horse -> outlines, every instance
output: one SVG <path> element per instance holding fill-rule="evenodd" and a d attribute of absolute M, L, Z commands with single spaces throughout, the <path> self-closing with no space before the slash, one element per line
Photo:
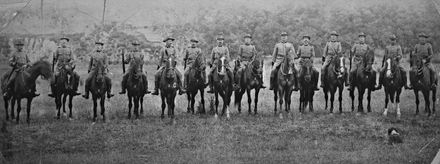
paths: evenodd
<path fill-rule="evenodd" d="M 144 86 L 144 84 L 142 76 L 142 72 L 138 72 L 138 70 L 134 68 L 138 68 L 140 63 L 139 62 L 135 62 L 135 64 L 131 70 L 130 70 L 127 81 L 127 95 L 129 103 L 128 106 L 128 114 L 127 118 L 130 119 L 131 117 L 131 110 L 133 107 L 133 103 L 134 105 L 134 109 L 133 113 L 134 113 L 136 119 L 138 119 L 141 113 L 142 116 L 143 112 L 143 98 L 145 94 L 145 89 L 149 86 Z M 140 109 L 140 113 L 139 115 L 139 111 Z"/>
<path fill-rule="evenodd" d="M 363 97 L 366 90 L 367 90 L 367 108 L 368 112 L 371 112 L 371 92 L 375 90 L 374 81 L 375 83 L 376 77 L 375 72 L 371 70 L 371 72 L 369 72 L 363 67 L 368 60 L 367 56 L 374 56 L 373 52 L 372 50 L 368 50 L 362 62 L 356 70 L 352 83 L 353 89 L 349 91 L 352 102 L 352 112 L 355 110 L 354 105 L 354 100 L 355 98 L 354 93 L 354 89 L 357 88 L 358 92 L 358 110 L 359 114 L 364 112 L 363 103 Z"/>
<path fill-rule="evenodd" d="M 338 57 L 334 57 L 327 68 L 324 82 L 324 86 L 323 90 L 326 103 L 325 104 L 325 108 L 327 111 L 328 107 L 328 101 L 329 97 L 328 94 L 330 94 L 330 113 L 333 113 L 334 105 L 335 94 L 338 89 L 338 91 L 339 97 L 338 95 L 339 107 L 339 112 L 342 113 L 342 95 L 344 87 L 344 82 L 346 81 L 347 75 L 345 64 L 345 58 L 344 56 L 340 56 Z"/>
<path fill-rule="evenodd" d="M 200 64 L 202 61 L 198 58 L 197 57 L 193 64 L 189 68 L 187 84 L 187 93 L 186 91 L 188 103 L 187 112 L 190 113 L 194 114 L 195 110 L 194 111 L 195 97 L 199 91 L 200 92 L 201 102 L 201 110 L 196 112 L 203 114 L 206 113 L 205 108 L 204 94 L 204 90 L 206 86 L 206 84 L 204 84 L 204 80 L 202 74 L 206 73 L 205 72 L 204 68 L 201 68 Z"/>
<path fill-rule="evenodd" d="M 178 79 L 176 73 L 175 67 L 176 63 L 174 58 L 170 57 L 168 60 L 167 64 L 165 64 L 165 68 L 162 74 L 159 87 L 160 91 L 160 94 L 162 102 L 161 108 L 162 107 L 161 119 L 165 118 L 164 111 L 165 113 L 165 109 L 168 105 L 168 110 L 167 112 L 169 117 L 174 121 L 175 117 L 174 113 L 175 105 L 175 98 L 177 93 L 178 87 L 177 88 Z"/>
<path fill-rule="evenodd" d="M 299 74 L 303 75 L 299 77 L 298 81 L 301 85 L 300 92 L 300 98 L 299 109 L 300 113 L 304 113 L 307 106 L 309 107 L 309 111 L 313 113 L 313 104 L 314 88 L 318 79 L 317 73 L 313 70 L 312 59 L 310 58 L 306 58 L 302 59 L 306 61 L 303 62 L 306 62 L 302 68 L 300 69 L 301 73 Z"/>
<path fill-rule="evenodd" d="M 212 75 L 214 85 L 215 109 L 215 118 L 219 117 L 218 116 L 218 109 L 219 101 L 218 97 L 219 95 L 223 98 L 223 102 L 222 117 L 226 112 L 226 116 L 229 120 L 230 114 L 229 107 L 233 90 L 233 87 L 231 81 L 232 79 L 228 75 L 227 71 L 230 71 L 226 69 L 225 62 L 226 58 L 225 57 L 221 57 L 219 63 L 215 69 Z"/>
<path fill-rule="evenodd" d="M 292 93 L 296 78 L 297 78 L 294 73 L 294 70 L 293 65 L 290 69 L 289 67 L 289 61 L 286 57 L 282 62 L 277 72 L 277 76 L 274 81 L 275 82 L 273 91 L 274 93 L 274 103 L 275 101 L 274 110 L 274 115 L 278 114 L 277 113 L 277 102 L 279 103 L 280 109 L 279 118 L 282 119 L 283 104 L 285 100 L 285 104 L 284 109 L 288 114 L 290 112 L 291 98 Z M 278 97 L 280 97 L 279 102 L 278 101 Z"/>
<path fill-rule="evenodd" d="M 259 60 L 255 59 L 254 59 L 246 65 L 244 70 L 242 74 L 237 77 L 239 82 L 237 83 L 240 85 L 240 89 L 235 91 L 235 107 L 236 105 L 240 114 L 241 112 L 241 101 L 243 96 L 245 92 L 247 93 L 248 103 L 248 111 L 250 115 L 251 113 L 252 99 L 251 94 L 251 90 L 255 88 L 254 103 L 254 114 L 257 114 L 259 92 L 262 86 L 262 84 L 259 79 L 262 78 L 263 66 L 263 62 Z M 238 67 L 238 61 L 236 61 L 236 67 Z"/>
<path fill-rule="evenodd" d="M 97 116 L 98 98 L 101 111 L 102 120 L 105 122 L 106 121 L 105 112 L 105 102 L 106 96 L 105 96 L 107 92 L 111 86 L 107 86 L 105 79 L 105 71 L 104 64 L 100 62 L 97 62 L 96 65 L 95 73 L 93 74 L 96 76 L 92 77 L 92 78 L 90 86 L 90 93 L 92 94 L 93 108 L 93 122 L 96 122 Z"/>
<path fill-rule="evenodd" d="M 410 57 L 411 55 L 411 65 L 415 65 L 417 67 L 416 74 L 410 74 L 410 79 L 413 89 L 415 95 L 416 107 L 416 111 L 415 115 L 418 115 L 419 111 L 419 102 L 420 104 L 418 92 L 422 92 L 425 102 L 425 113 L 428 113 L 428 117 L 432 116 L 431 114 L 435 115 L 435 110 L 436 92 L 436 88 L 433 89 L 431 88 L 432 84 L 431 80 L 430 71 L 428 67 L 425 65 L 426 61 L 423 59 L 418 58 L 414 57 L 411 52 Z M 430 107 L 430 92 L 432 92 L 432 110 Z"/>
<path fill-rule="evenodd" d="M 12 93 L 7 96 L 3 97 L 4 101 L 6 120 L 9 120 L 9 115 L 8 111 L 9 103 L 11 106 L 11 119 L 14 119 L 15 115 L 14 114 L 15 102 L 17 105 L 17 110 L 16 123 L 19 124 L 19 117 L 21 109 L 21 99 L 27 99 L 27 121 L 28 125 L 30 122 L 30 118 L 31 104 L 34 97 L 32 95 L 32 91 L 36 84 L 36 80 L 39 76 L 43 76 L 43 78 L 47 79 L 52 78 L 52 72 L 50 63 L 46 61 L 41 60 L 32 64 L 32 66 L 18 70 L 16 78 L 13 81 L 13 85 L 11 90 L 8 92 Z M 4 87 L 6 87 L 4 83 L 8 80 L 8 75 L 4 75 L 2 78 L 2 92 L 6 92 L 5 91 Z"/>
<path fill-rule="evenodd" d="M 73 118 L 72 117 L 72 102 L 74 95 L 75 97 L 75 92 L 74 87 L 75 79 L 73 71 L 75 69 L 74 65 L 73 67 L 69 65 L 65 65 L 62 69 L 60 69 L 59 75 L 55 77 L 56 81 L 55 86 L 52 91 L 55 97 L 55 101 L 57 112 L 57 116 L 56 114 L 57 119 L 60 119 L 61 106 L 64 114 L 66 114 L 66 110 L 65 109 L 67 97 L 69 97 L 68 105 L 69 111 L 69 119 Z"/>
<path fill-rule="evenodd" d="M 386 61 L 386 65 L 385 75 L 383 78 L 383 82 L 385 94 L 385 105 L 383 115 L 387 117 L 388 109 L 388 104 L 391 99 L 391 107 L 393 108 L 395 107 L 397 111 L 397 118 L 401 118 L 400 105 L 400 95 L 402 91 L 402 88 L 404 85 L 400 70 L 398 67 L 397 62 L 396 60 L 389 58 Z M 394 103 L 396 103 L 395 105 L 394 107 Z"/>

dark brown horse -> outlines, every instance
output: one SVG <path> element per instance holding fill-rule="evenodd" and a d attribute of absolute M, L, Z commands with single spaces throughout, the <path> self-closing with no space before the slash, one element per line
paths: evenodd
<path fill-rule="evenodd" d="M 70 65 L 67 65 L 60 69 L 59 75 L 54 78 L 56 78 L 56 82 L 54 88 L 52 88 L 52 93 L 54 94 L 55 98 L 56 107 L 57 111 L 57 116 L 56 114 L 57 119 L 60 119 L 61 107 L 62 107 L 64 115 L 65 113 L 66 115 L 66 111 L 65 109 L 67 97 L 69 97 L 68 105 L 69 109 L 69 119 L 73 118 L 72 117 L 72 106 L 73 106 L 72 102 L 73 98 L 75 95 L 76 91 L 74 90 L 75 80 L 75 75 L 73 71 L 75 67 L 71 67 Z"/>
<path fill-rule="evenodd" d="M 401 115 L 400 108 L 400 95 L 402 91 L 402 87 L 404 87 L 403 76 L 402 76 L 399 68 L 395 59 L 388 58 L 386 61 L 385 66 L 386 70 L 385 71 L 385 75 L 383 78 L 383 82 L 385 94 L 385 105 L 383 115 L 386 116 L 388 112 L 388 104 L 390 100 L 392 108 L 396 108 L 397 112 L 397 116 L 399 119 Z M 393 104 L 396 103 L 395 105 Z"/>
<path fill-rule="evenodd" d="M 194 114 L 195 110 L 194 111 L 195 97 L 199 91 L 200 93 L 201 100 L 200 104 L 201 106 L 200 111 L 196 111 L 199 113 L 203 114 L 207 111 L 205 111 L 204 90 L 206 86 L 206 84 L 204 84 L 204 80 L 202 74 L 205 74 L 205 68 L 201 66 L 201 58 L 197 57 L 193 64 L 189 67 L 188 77 L 187 84 L 187 97 L 188 103 L 187 112 L 190 113 Z"/>
<path fill-rule="evenodd" d="M 36 84 L 36 80 L 40 75 L 47 79 L 52 78 L 51 64 L 49 62 L 40 60 L 36 62 L 29 67 L 18 70 L 17 75 L 13 82 L 12 88 L 10 91 L 10 96 L 4 97 L 5 109 L 6 120 L 9 120 L 9 116 L 8 111 L 9 103 L 11 106 L 11 117 L 13 120 L 15 116 L 14 112 L 15 102 L 17 105 L 17 110 L 16 123 L 19 123 L 19 117 L 21 109 L 21 100 L 25 98 L 27 99 L 27 123 L 30 123 L 30 118 L 31 104 L 34 97 L 32 95 L 32 89 Z M 8 76 L 7 75 L 2 77 L 2 87 L 6 81 Z M 4 88 L 1 89 L 4 91 Z"/>
<path fill-rule="evenodd" d="M 168 112 L 167 110 L 168 116 L 173 120 L 171 120 L 174 124 L 175 114 L 174 116 L 175 104 L 175 98 L 177 93 L 178 87 L 178 80 L 175 68 L 176 63 L 174 59 L 175 58 L 169 58 L 164 70 L 162 73 L 160 84 L 159 86 L 161 99 L 162 101 L 162 111 L 161 116 L 162 120 L 165 116 L 164 114 L 165 110 L 165 109 L 168 105 Z"/>
<path fill-rule="evenodd" d="M 297 78 L 295 74 L 294 73 L 294 69 L 293 64 L 294 63 L 289 63 L 289 59 L 285 58 L 279 68 L 277 72 L 278 72 L 277 75 L 274 86 L 275 86 L 273 91 L 274 93 L 274 103 L 275 101 L 274 110 L 274 115 L 278 114 L 277 113 L 277 107 L 278 97 L 280 97 L 279 101 L 280 111 L 279 116 L 282 120 L 283 116 L 282 114 L 283 108 L 283 104 L 285 100 L 285 104 L 284 109 L 288 114 L 290 112 L 291 100 L 291 95 L 293 91 L 293 87 L 295 83 L 296 78 Z M 290 64 L 292 64 L 292 66 L 289 67 Z"/>
<path fill-rule="evenodd" d="M 424 60 L 417 56 L 413 56 L 411 52 L 410 56 L 411 56 L 410 62 L 411 60 L 411 65 L 415 67 L 416 71 L 411 73 L 410 74 L 410 80 L 414 91 L 416 104 L 416 114 L 414 115 L 418 115 L 419 111 L 419 96 L 418 91 L 422 92 L 425 102 L 425 113 L 428 113 L 428 116 L 433 116 L 430 114 L 435 114 L 436 89 L 437 88 L 431 88 L 432 84 L 430 72 L 429 68 L 426 65 Z M 431 110 L 430 103 L 431 105 L 430 99 L 430 94 L 432 94 L 432 108 Z"/>
<path fill-rule="evenodd" d="M 143 98 L 145 94 L 145 89 L 149 86 L 144 86 L 144 84 L 142 76 L 142 72 L 138 72 L 138 70 L 133 68 L 138 68 L 140 63 L 139 62 L 135 62 L 135 64 L 131 70 L 130 70 L 127 81 L 127 94 L 129 103 L 128 106 L 128 119 L 132 118 L 131 117 L 131 110 L 133 107 L 134 103 L 134 107 L 133 112 L 137 120 L 139 116 L 143 114 Z"/>
<path fill-rule="evenodd" d="M 261 88 L 262 84 L 259 79 L 262 77 L 263 67 L 263 62 L 257 59 L 255 59 L 247 64 L 242 74 L 238 74 L 237 81 L 239 81 L 240 89 L 235 91 L 235 104 L 237 107 L 240 114 L 241 112 L 241 101 L 243 96 L 245 92 L 247 93 L 248 103 L 248 111 L 250 115 L 251 113 L 252 99 L 251 94 L 251 90 L 254 89 L 255 90 L 254 103 L 254 114 L 257 114 L 258 102 L 259 92 Z M 236 61 L 236 67 L 238 67 L 238 61 Z"/>
<path fill-rule="evenodd" d="M 228 75 L 227 71 L 230 71 L 226 69 L 225 57 L 221 57 L 219 63 L 215 69 L 212 75 L 214 85 L 215 107 L 215 118 L 219 117 L 218 116 L 218 109 L 219 101 L 218 96 L 220 95 L 221 96 L 223 100 L 223 105 L 222 114 L 223 116 L 226 112 L 226 115 L 228 119 L 230 118 L 230 114 L 229 107 L 233 90 L 233 87 L 231 81 L 232 79 Z"/>
<path fill-rule="evenodd" d="M 323 90 L 325 98 L 326 103 L 325 104 L 325 108 L 327 111 L 328 107 L 328 101 L 329 97 L 328 94 L 330 94 L 330 113 L 333 113 L 334 105 L 335 94 L 338 89 L 338 91 L 339 97 L 338 95 L 339 107 L 339 112 L 342 113 L 342 95 L 344 87 L 344 82 L 346 81 L 347 75 L 347 69 L 345 66 L 345 58 L 342 56 L 337 56 L 332 59 L 332 60 L 327 68 L 326 72 L 327 72 L 325 76 L 324 77 L 324 86 Z"/>
<path fill-rule="evenodd" d="M 298 81 L 299 82 L 301 86 L 300 91 L 300 98 L 299 109 L 300 113 L 304 113 L 306 107 L 309 107 L 309 111 L 313 113 L 313 98 L 315 91 L 314 89 L 318 80 L 319 73 L 313 70 L 313 68 L 312 59 L 308 58 L 304 58 L 302 59 L 305 63 L 299 71 L 301 76 L 299 76 Z"/>
<path fill-rule="evenodd" d="M 104 67 L 104 64 L 100 62 L 97 62 L 96 65 L 95 73 L 93 74 L 96 76 L 92 77 L 92 78 L 90 86 L 90 91 L 92 95 L 93 105 L 93 122 L 96 122 L 97 116 L 98 99 L 99 99 L 99 103 L 101 110 L 101 115 L 104 123 L 106 119 L 105 114 L 105 102 L 106 96 L 105 96 L 111 86 L 107 86 L 105 73 L 106 71 Z"/>

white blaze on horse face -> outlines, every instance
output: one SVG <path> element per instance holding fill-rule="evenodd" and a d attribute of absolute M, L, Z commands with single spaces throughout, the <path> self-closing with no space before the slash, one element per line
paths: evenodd
<path fill-rule="evenodd" d="M 170 67 L 172 67 L 172 58 L 170 56 L 169 61 Z"/>
<path fill-rule="evenodd" d="M 225 74 L 225 57 L 224 56 L 220 58 L 221 64 L 222 64 L 221 73 L 224 74 Z"/>
<path fill-rule="evenodd" d="M 339 60 L 340 58 L 340 71 L 342 74 L 345 70 L 344 65 L 345 64 L 344 61 L 344 57 L 340 57 Z"/>
<path fill-rule="evenodd" d="M 386 61 L 387 65 L 386 72 L 386 76 L 389 77 L 391 76 L 391 59 L 387 59 Z"/>

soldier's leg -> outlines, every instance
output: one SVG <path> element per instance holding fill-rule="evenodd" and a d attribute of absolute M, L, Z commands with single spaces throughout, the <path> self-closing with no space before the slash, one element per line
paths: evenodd
<path fill-rule="evenodd" d="M 277 70 L 277 65 L 274 64 L 271 69 L 270 78 L 270 85 L 269 90 L 273 90 L 275 86 L 275 82 Z"/>
<path fill-rule="evenodd" d="M 111 79 L 107 76 L 105 76 L 105 80 L 107 87 L 107 98 L 110 98 L 114 96 L 111 92 L 112 86 L 112 84 Z"/>
<path fill-rule="evenodd" d="M 432 84 L 431 88 L 434 89 L 437 87 L 437 77 L 434 69 L 432 65 L 433 64 L 428 64 L 428 67 L 430 71 L 430 75 L 431 83 Z"/>
<path fill-rule="evenodd" d="M 73 89 L 74 93 L 72 93 L 76 96 L 81 94 L 78 92 L 78 90 L 80 77 L 76 72 L 72 72 L 74 80 Z"/>
<path fill-rule="evenodd" d="M 329 62 L 330 61 L 326 60 L 325 61 L 321 69 L 320 81 L 321 81 L 320 87 L 323 88 L 324 88 L 324 86 L 325 82 L 324 84 L 325 79 L 324 79 L 327 72 L 326 73 L 327 69 Z"/>
<path fill-rule="evenodd" d="M 121 92 L 118 93 L 121 94 L 125 94 L 126 92 L 127 82 L 129 75 L 129 73 L 127 73 L 131 71 L 128 71 L 128 72 L 123 75 L 123 78 L 121 82 Z"/>
<path fill-rule="evenodd" d="M 208 72 L 209 90 L 208 89 L 207 93 L 214 93 L 213 88 L 213 74 L 212 76 L 215 66 L 213 65 Z"/>
<path fill-rule="evenodd" d="M 89 73 L 89 75 L 86 80 L 85 83 L 84 95 L 81 95 L 86 99 L 90 98 L 89 97 L 90 88 L 91 82 L 93 75 L 93 73 Z"/>
<path fill-rule="evenodd" d="M 152 93 L 148 90 L 148 82 L 147 78 L 146 73 L 142 73 L 142 77 L 145 93 L 146 94 Z"/>
<path fill-rule="evenodd" d="M 207 84 L 206 83 L 206 73 L 204 68 L 203 68 L 201 73 L 202 81 L 205 86 L 204 86 L 205 88 Z"/>
<path fill-rule="evenodd" d="M 177 80 L 179 91 L 179 95 L 181 95 L 185 93 L 186 93 L 186 91 L 184 87 L 183 89 L 182 82 L 182 76 L 180 72 L 176 69 L 175 68 L 176 77 L 177 75 Z"/>
<path fill-rule="evenodd" d="M 154 83 L 155 85 L 153 93 L 150 94 L 154 95 L 158 95 L 159 94 L 158 87 L 159 89 L 159 85 L 160 77 L 164 68 L 163 67 L 159 68 L 156 72 L 154 77 L 155 77 Z"/>
<path fill-rule="evenodd" d="M 53 97 L 53 98 L 55 97 L 54 92 L 56 89 L 56 79 L 57 79 L 59 75 L 59 71 L 57 70 L 55 70 L 55 72 L 53 76 L 50 80 L 51 93 L 48 94 L 49 97 Z"/>
<path fill-rule="evenodd" d="M 186 91 L 188 88 L 187 87 L 188 83 L 189 73 L 189 67 L 187 67 L 184 71 L 184 76 L 183 87 Z"/>
<path fill-rule="evenodd" d="M 314 90 L 317 91 L 319 90 L 318 85 L 319 77 L 319 73 L 316 68 L 312 67 L 312 71 L 313 75 L 312 73 L 313 77 L 312 75 L 313 82 Z"/>
<path fill-rule="evenodd" d="M 407 74 L 403 67 L 399 66 L 399 68 L 402 80 L 403 85 L 405 89 L 411 89 L 409 85 L 408 86 Z"/>

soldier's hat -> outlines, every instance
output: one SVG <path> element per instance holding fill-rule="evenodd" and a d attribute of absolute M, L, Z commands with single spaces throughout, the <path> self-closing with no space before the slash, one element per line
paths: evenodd
<path fill-rule="evenodd" d="M 164 39 L 163 42 L 167 42 L 169 40 L 174 41 L 175 39 L 171 37 L 168 37 Z"/>
<path fill-rule="evenodd" d="M 14 45 L 24 45 L 24 41 L 21 39 L 17 39 L 14 41 Z"/>
<path fill-rule="evenodd" d="M 136 46 L 141 44 L 137 41 L 135 41 L 131 43 L 133 44 L 131 45 L 135 45 Z"/>
<path fill-rule="evenodd" d="M 339 34 L 335 31 L 331 31 L 330 35 L 339 36 Z"/>
<path fill-rule="evenodd" d="M 103 45 L 105 44 L 101 41 L 95 41 L 95 44 L 98 45 Z"/>
<path fill-rule="evenodd" d="M 396 40 L 397 38 L 397 36 L 393 34 L 391 35 L 390 36 L 390 40 Z"/>
<path fill-rule="evenodd" d="M 217 35 L 217 40 L 224 40 L 224 39 L 223 35 L 219 35 L 218 37 Z"/>
<path fill-rule="evenodd" d="M 281 36 L 288 36 L 288 33 L 287 32 L 283 32 L 282 31 Z"/>
<path fill-rule="evenodd" d="M 249 34 L 245 34 L 244 38 L 251 38 L 253 37 Z"/>
<path fill-rule="evenodd" d="M 420 37 L 428 38 L 428 34 L 427 36 L 426 34 L 422 32 L 423 33 L 421 33 L 417 36 Z"/>
<path fill-rule="evenodd" d="M 311 38 L 308 34 L 304 34 L 302 38 L 305 39 L 303 38 L 308 38 L 310 41 Z"/>
<path fill-rule="evenodd" d="M 64 37 L 60 37 L 60 40 L 65 40 L 69 42 L 71 40 L 67 37 L 63 36 Z"/>
<path fill-rule="evenodd" d="M 190 42 L 198 43 L 199 41 L 197 39 L 193 38 L 189 40 L 191 41 Z"/>
<path fill-rule="evenodd" d="M 366 37 L 366 34 L 364 32 L 360 32 L 358 36 L 359 37 Z"/>

